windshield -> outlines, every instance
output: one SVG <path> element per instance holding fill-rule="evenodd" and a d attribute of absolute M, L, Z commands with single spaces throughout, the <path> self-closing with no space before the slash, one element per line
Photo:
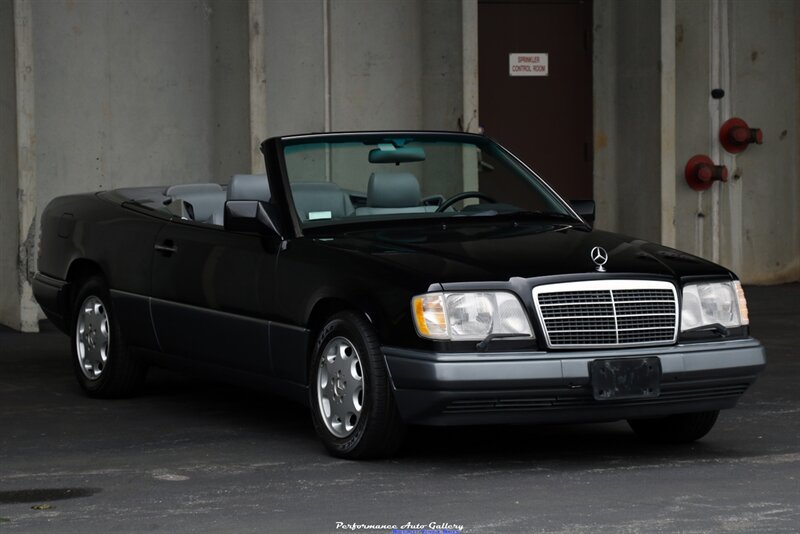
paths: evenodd
<path fill-rule="evenodd" d="M 513 214 L 547 218 L 573 218 L 569 211 L 542 181 L 495 144 L 481 137 L 474 143 L 405 134 L 377 137 L 373 134 L 358 140 L 350 136 L 289 141 L 284 147 L 284 159 L 296 211 L 303 228 L 351 222 L 365 222 L 386 219 L 422 219 L 499 216 Z"/>

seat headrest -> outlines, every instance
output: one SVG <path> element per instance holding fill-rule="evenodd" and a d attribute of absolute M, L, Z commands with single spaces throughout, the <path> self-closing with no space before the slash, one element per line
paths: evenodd
<path fill-rule="evenodd" d="M 173 185 L 167 188 L 165 192 L 166 196 L 181 198 L 188 195 L 204 194 L 222 191 L 221 185 L 214 183 L 203 183 L 199 184 L 183 184 Z"/>
<path fill-rule="evenodd" d="M 419 182 L 413 174 L 409 173 L 376 172 L 370 175 L 367 194 L 367 207 L 396 208 L 415 207 L 421 205 L 421 191 Z"/>
<path fill-rule="evenodd" d="M 248 200 L 269 201 L 271 197 L 267 175 L 255 175 L 237 174 L 232 177 L 227 189 L 227 200 Z"/>

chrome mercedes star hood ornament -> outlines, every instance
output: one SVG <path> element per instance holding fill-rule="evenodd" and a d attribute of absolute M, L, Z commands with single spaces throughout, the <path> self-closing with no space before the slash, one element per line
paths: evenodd
<path fill-rule="evenodd" d="M 592 260 L 596 266 L 596 271 L 601 272 L 606 272 L 606 269 L 604 267 L 608 260 L 608 255 L 607 251 L 603 247 L 596 246 L 590 251 L 590 256 Z"/>

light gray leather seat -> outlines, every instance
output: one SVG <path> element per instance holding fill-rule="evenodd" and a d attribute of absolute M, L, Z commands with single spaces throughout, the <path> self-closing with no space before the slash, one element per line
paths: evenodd
<path fill-rule="evenodd" d="M 227 200 L 255 200 L 268 202 L 271 198 L 271 194 L 267 175 L 262 175 L 238 174 L 231 177 L 227 190 Z"/>
<path fill-rule="evenodd" d="M 435 206 L 426 206 L 422 204 L 420 184 L 416 177 L 411 173 L 376 172 L 371 174 L 368 185 L 367 196 L 367 207 L 356 208 L 356 215 L 394 214 L 434 212 L 436 208 Z"/>
<path fill-rule="evenodd" d="M 299 217 L 303 221 L 337 218 L 348 216 L 355 212 L 349 195 L 340 188 L 337 184 L 329 182 L 294 182 L 291 186 L 295 207 Z"/>
<path fill-rule="evenodd" d="M 191 207 L 191 212 L 194 221 L 210 224 L 223 225 L 224 204 L 226 196 L 221 186 L 215 183 L 203 183 L 201 184 L 186 184 L 174 185 L 167 188 L 164 194 L 168 197 L 172 198 L 173 202 L 181 200 Z"/>

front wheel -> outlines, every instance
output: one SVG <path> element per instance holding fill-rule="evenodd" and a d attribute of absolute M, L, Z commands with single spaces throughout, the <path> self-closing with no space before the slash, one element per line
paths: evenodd
<path fill-rule="evenodd" d="M 146 365 L 138 359 L 125 344 L 119 323 L 113 310 L 109 291 L 103 279 L 97 276 L 86 279 L 79 287 L 73 303 L 71 339 L 73 362 L 76 377 L 81 387 L 91 397 L 118 397 L 131 395 L 141 384 L 146 374 Z"/>
<path fill-rule="evenodd" d="M 363 459 L 390 456 L 401 445 L 404 432 L 404 425 L 396 408 L 389 379 L 376 334 L 367 320 L 360 315 L 350 312 L 341 312 L 331 317 L 319 333 L 311 361 L 309 377 L 309 397 L 313 422 L 317 433 L 333 456 L 350 459 Z"/>
<path fill-rule="evenodd" d="M 713 411 L 673 415 L 661 418 L 643 419 L 634 419 L 628 420 L 629 425 L 637 435 L 649 441 L 664 443 L 689 443 L 704 437 L 713 427 L 719 414 L 719 410 Z"/>

